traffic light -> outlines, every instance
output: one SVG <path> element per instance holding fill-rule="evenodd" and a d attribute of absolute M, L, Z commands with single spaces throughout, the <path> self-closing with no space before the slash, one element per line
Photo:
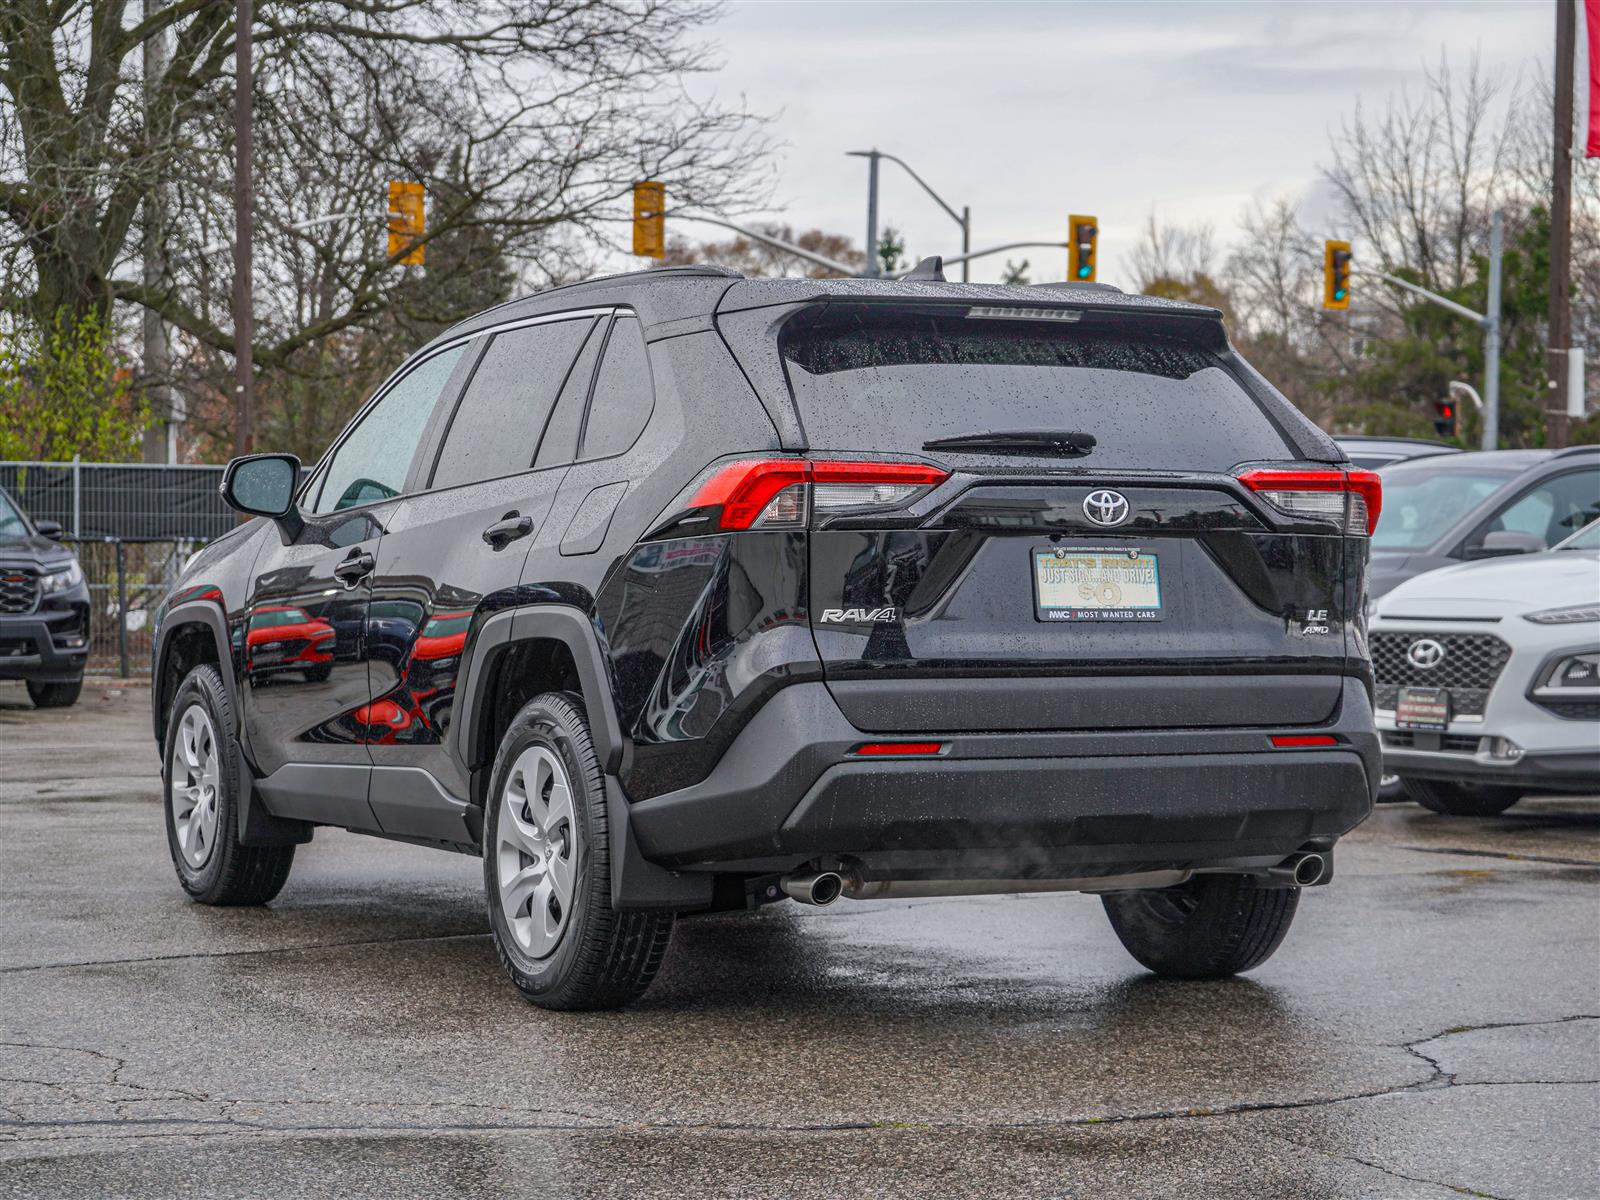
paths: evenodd
<path fill-rule="evenodd" d="M 1433 402 L 1434 408 L 1434 427 L 1440 438 L 1450 439 L 1456 437 L 1457 425 L 1457 408 L 1452 400 L 1437 400 Z"/>
<path fill-rule="evenodd" d="M 633 255 L 660 258 L 665 256 L 664 216 L 665 198 L 664 183 L 649 181 L 635 182 L 633 190 Z"/>
<path fill-rule="evenodd" d="M 1352 258 L 1349 242 L 1329 240 L 1325 242 L 1324 271 L 1324 308 L 1338 310 L 1348 309 L 1350 294 L 1350 266 Z"/>
<path fill-rule="evenodd" d="M 387 252 L 391 257 L 404 252 L 397 262 L 403 265 L 421 265 L 425 260 L 425 246 L 418 243 L 425 231 L 424 203 L 425 191 L 424 184 L 391 180 L 388 185 L 388 231 Z"/>
<path fill-rule="evenodd" d="M 1083 215 L 1070 215 L 1069 220 L 1069 281 L 1087 282 L 1096 280 L 1098 223 L 1096 217 Z"/>

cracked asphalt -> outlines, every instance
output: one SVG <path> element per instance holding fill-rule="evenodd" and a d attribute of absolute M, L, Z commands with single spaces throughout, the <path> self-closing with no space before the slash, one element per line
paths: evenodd
<path fill-rule="evenodd" d="M 671 1196 L 1448 1197 L 1596 1197 L 1600 1183 L 1600 806 L 1593 798 L 1533 798 L 1493 821 L 1450 820 L 1409 805 L 1386 806 L 1340 848 L 1335 883 L 1306 893 L 1285 947 L 1256 973 L 1220 983 L 1157 982 L 1121 951 L 1095 899 L 1072 896 L 854 903 L 682 921 L 662 975 L 645 999 L 622 1014 L 546 1014 L 525 1004 L 502 977 L 488 938 L 477 860 L 324 830 L 300 853 L 285 893 L 267 910 L 208 910 L 187 902 L 171 876 L 145 691 L 91 686 L 75 710 L 35 713 L 18 686 L 0 686 L 0 1196 Z"/>

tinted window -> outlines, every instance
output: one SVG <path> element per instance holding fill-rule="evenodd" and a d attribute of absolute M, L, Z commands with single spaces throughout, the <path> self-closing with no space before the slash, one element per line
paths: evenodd
<path fill-rule="evenodd" d="M 1432 545 L 1447 529 L 1514 476 L 1517 468 L 1474 464 L 1472 469 L 1455 469 L 1425 460 L 1413 460 L 1383 470 L 1383 504 L 1379 523 L 1371 541 L 1374 548 L 1389 550 L 1419 549 Z"/>
<path fill-rule="evenodd" d="M 837 305 L 813 323 L 787 327 L 780 345 L 804 428 L 813 447 L 844 450 L 916 451 L 929 440 L 976 434 L 1011 432 L 1088 433 L 1097 443 L 1089 456 L 1073 460 L 1086 466 L 1224 470 L 1246 460 L 1283 458 L 1293 452 L 1254 400 L 1210 352 L 1179 341 L 1093 330 L 1068 322 L 997 320 Z"/>
<path fill-rule="evenodd" d="M 578 439 L 597 361 L 604 338 L 604 326 L 599 326 L 590 333 L 564 385 L 539 447 L 535 465 L 540 468 L 571 463 L 576 456 Z"/>
<path fill-rule="evenodd" d="M 1488 526 L 1488 531 L 1513 531 L 1535 534 L 1549 546 L 1563 540 L 1600 516 L 1600 471 L 1579 471 L 1548 479 L 1501 511 Z"/>
<path fill-rule="evenodd" d="M 581 457 L 586 459 L 601 458 L 621 453 L 633 445 L 648 421 L 654 402 L 647 352 L 639 321 L 633 317 L 619 317 L 614 321 L 595 382 L 584 427 Z"/>
<path fill-rule="evenodd" d="M 342 442 L 330 462 L 314 511 L 323 514 L 396 496 L 403 486 L 415 451 L 437 401 L 465 348 L 464 344 L 441 352 L 423 361 L 391 387 Z"/>
<path fill-rule="evenodd" d="M 528 471 L 558 393 L 593 322 L 592 318 L 537 325 L 497 334 L 476 368 L 451 421 L 432 478 L 432 487 L 441 488 Z"/>
<path fill-rule="evenodd" d="M 12 505 L 4 494 L 0 492 L 0 535 L 15 536 L 22 536 L 27 534 L 28 530 L 18 510 Z"/>

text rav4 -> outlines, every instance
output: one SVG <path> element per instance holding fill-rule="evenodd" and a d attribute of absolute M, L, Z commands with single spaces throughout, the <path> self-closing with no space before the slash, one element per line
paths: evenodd
<path fill-rule="evenodd" d="M 824 609 L 819 620 L 824 623 L 852 623 L 893 622 L 899 619 L 899 611 L 897 607 L 884 607 L 875 609 L 859 608 L 837 609 Z"/>

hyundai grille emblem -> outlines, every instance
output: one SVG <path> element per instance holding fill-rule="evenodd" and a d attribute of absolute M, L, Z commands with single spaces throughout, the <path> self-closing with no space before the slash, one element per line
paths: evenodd
<path fill-rule="evenodd" d="M 1446 656 L 1446 649 L 1439 641 L 1425 638 L 1412 642 L 1407 651 L 1408 662 L 1419 669 L 1430 670 L 1438 666 Z"/>
<path fill-rule="evenodd" d="M 1123 495 L 1115 491 L 1102 489 L 1090 493 L 1083 501 L 1082 508 L 1085 515 L 1091 522 L 1103 526 L 1115 526 L 1127 519 L 1130 509 L 1129 503 Z"/>

